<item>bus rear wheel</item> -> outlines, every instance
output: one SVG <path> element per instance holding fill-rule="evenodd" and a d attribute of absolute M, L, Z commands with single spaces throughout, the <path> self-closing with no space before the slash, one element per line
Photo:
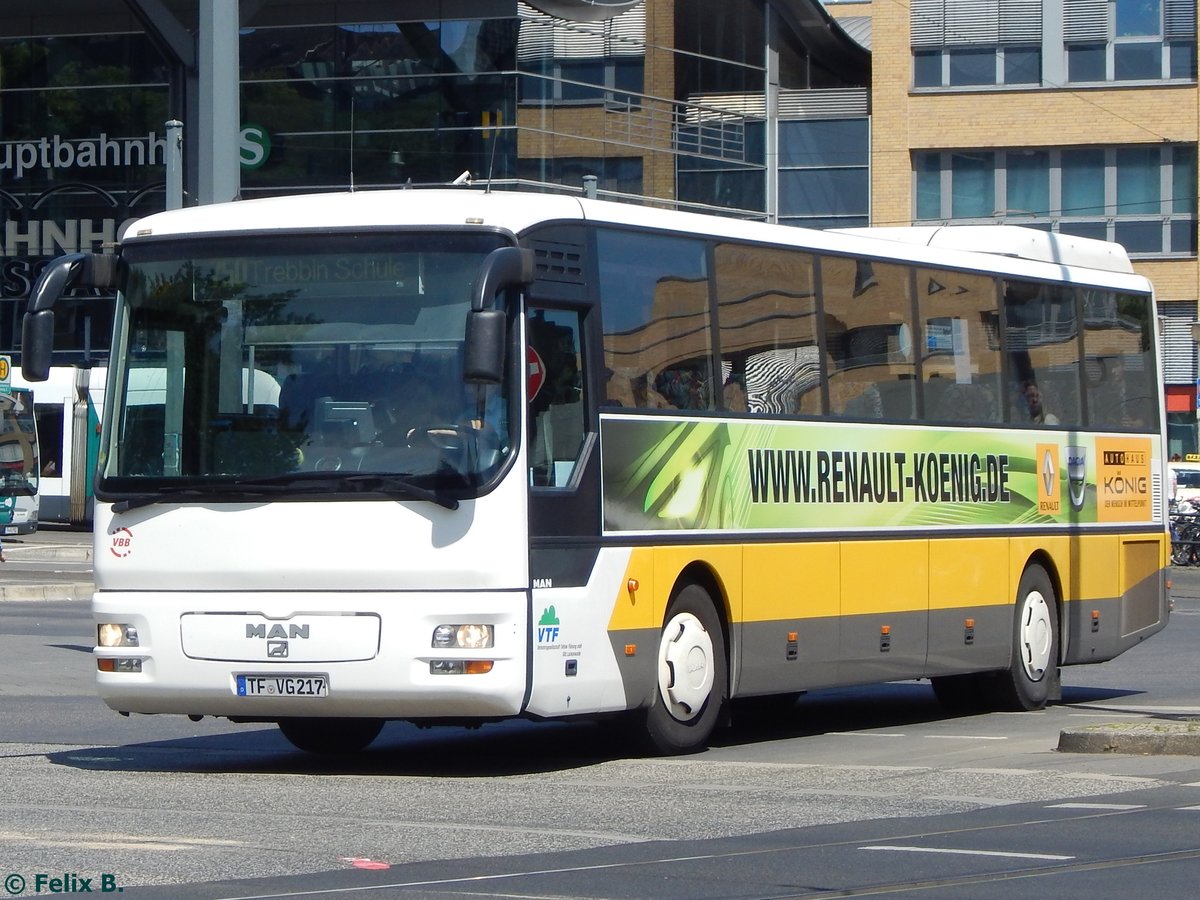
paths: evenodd
<path fill-rule="evenodd" d="M 704 588 L 696 584 L 688 584 L 681 589 L 670 604 L 660 636 L 657 661 L 657 680 L 652 703 L 645 713 L 645 731 L 654 749 L 663 754 L 678 754 L 698 751 L 704 748 L 718 721 L 727 692 L 727 663 L 722 626 L 712 599 Z"/>
<path fill-rule="evenodd" d="M 1042 709 L 1050 698 L 1050 691 L 1057 678 L 1059 644 L 1057 602 L 1052 581 L 1043 566 L 1034 564 L 1027 567 L 1020 580 L 1017 592 L 1013 634 L 1012 659 L 1009 669 L 998 674 L 996 685 L 996 699 L 1003 708 L 1014 710 Z"/>
<path fill-rule="evenodd" d="M 348 754 L 363 750 L 379 735 L 385 720 L 368 718 L 289 718 L 279 720 L 277 724 L 285 738 L 298 749 L 308 752 L 322 754 Z"/>

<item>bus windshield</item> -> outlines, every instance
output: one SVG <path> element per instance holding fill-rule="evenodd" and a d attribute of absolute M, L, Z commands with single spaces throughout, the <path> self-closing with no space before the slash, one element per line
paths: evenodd
<path fill-rule="evenodd" d="M 0 393 L 0 498 L 28 497 L 37 495 L 39 472 L 39 455 L 32 393 L 27 390 L 13 389 L 6 393 Z"/>
<path fill-rule="evenodd" d="M 412 497 L 466 496 L 484 486 L 498 472 L 511 449 L 507 385 L 469 386 L 463 379 L 464 328 L 474 283 L 486 254 L 506 242 L 499 234 L 370 234 L 363 236 L 295 235 L 129 245 L 126 249 L 109 385 L 108 429 L 98 489 L 116 497 L 131 492 L 167 497 L 181 490 L 208 498 L 245 499 L 247 491 L 380 493 Z"/>

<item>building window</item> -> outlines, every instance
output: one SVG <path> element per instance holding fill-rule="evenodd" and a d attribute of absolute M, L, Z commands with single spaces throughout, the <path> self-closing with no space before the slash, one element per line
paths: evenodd
<path fill-rule="evenodd" d="M 787 120 L 779 124 L 780 150 L 779 175 L 779 216 L 782 223 L 818 228 L 853 227 L 869 225 L 869 123 L 867 119 Z"/>
<path fill-rule="evenodd" d="M 1196 0 L 1076 0 L 1065 5 L 1063 35 L 1067 58 L 1067 76 L 1071 83 L 1169 80 L 1176 79 L 1195 80 Z"/>
<path fill-rule="evenodd" d="M 989 151 L 939 151 L 913 154 L 915 222 L 1003 222 L 1121 243 L 1133 257 L 1196 256 L 1197 248 L 1196 145 L 1155 145 L 1102 148 L 1012 149 Z"/>
<path fill-rule="evenodd" d="M 1042 56 L 1040 47 L 1015 45 L 986 47 L 966 46 L 914 51 L 914 88 L 928 88 L 1010 85 L 1036 85 L 1041 83 Z"/>
<path fill-rule="evenodd" d="M 914 87 L 929 88 L 1040 84 L 1042 76 L 1042 0 L 910 0 L 910 35 L 914 61 Z"/>
<path fill-rule="evenodd" d="M 1042 0 L 910 0 L 910 37 L 913 56 L 913 84 L 916 89 L 959 88 L 999 85 L 1042 85 L 1048 88 L 1062 87 L 1057 54 L 1065 53 L 1065 77 L 1069 83 L 1090 83 L 1175 80 L 1196 80 L 1196 0 L 1064 0 L 1062 7 L 1061 45 L 1056 28 L 1043 34 Z M 1052 60 L 1043 73 L 1044 53 Z"/>
<path fill-rule="evenodd" d="M 995 208 L 995 165 L 994 154 L 984 151 L 950 153 L 950 163 L 952 184 L 951 197 L 951 216 L 956 219 L 991 217 Z"/>

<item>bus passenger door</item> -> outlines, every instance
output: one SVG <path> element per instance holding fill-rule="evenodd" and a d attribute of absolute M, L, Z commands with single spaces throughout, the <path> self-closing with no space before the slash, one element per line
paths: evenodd
<path fill-rule="evenodd" d="M 612 596 L 605 602 L 600 549 L 599 455 L 596 428 L 596 403 L 585 378 L 590 355 L 587 349 L 587 309 L 546 304 L 529 306 L 526 319 L 527 404 L 526 451 L 529 485 L 530 568 L 532 607 L 532 684 L 528 712 L 543 715 L 559 715 L 613 708 L 605 699 L 615 678 L 619 682 L 606 632 L 612 612 Z"/>

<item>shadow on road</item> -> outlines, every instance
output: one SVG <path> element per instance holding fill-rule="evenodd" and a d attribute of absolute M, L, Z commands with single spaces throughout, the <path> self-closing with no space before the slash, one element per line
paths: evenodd
<path fill-rule="evenodd" d="M 47 755 L 53 763 L 80 769 L 106 771 L 317 775 L 324 774 L 413 776 L 459 778 L 552 773 L 646 755 L 636 735 L 618 719 L 547 722 L 517 720 L 488 724 L 472 729 L 450 726 L 419 728 L 407 722 L 390 722 L 370 748 L 358 754 L 318 756 L 295 750 L 275 728 L 256 728 L 180 739 L 59 751 Z M 785 740 L 837 732 L 866 731 L 970 717 L 942 709 L 926 682 L 901 682 L 861 688 L 815 692 L 789 704 L 734 705 L 732 725 L 717 731 L 711 745 L 724 748 L 774 740 Z M 1065 687 L 1061 706 L 1094 705 L 1139 693 L 1131 690 Z"/>

